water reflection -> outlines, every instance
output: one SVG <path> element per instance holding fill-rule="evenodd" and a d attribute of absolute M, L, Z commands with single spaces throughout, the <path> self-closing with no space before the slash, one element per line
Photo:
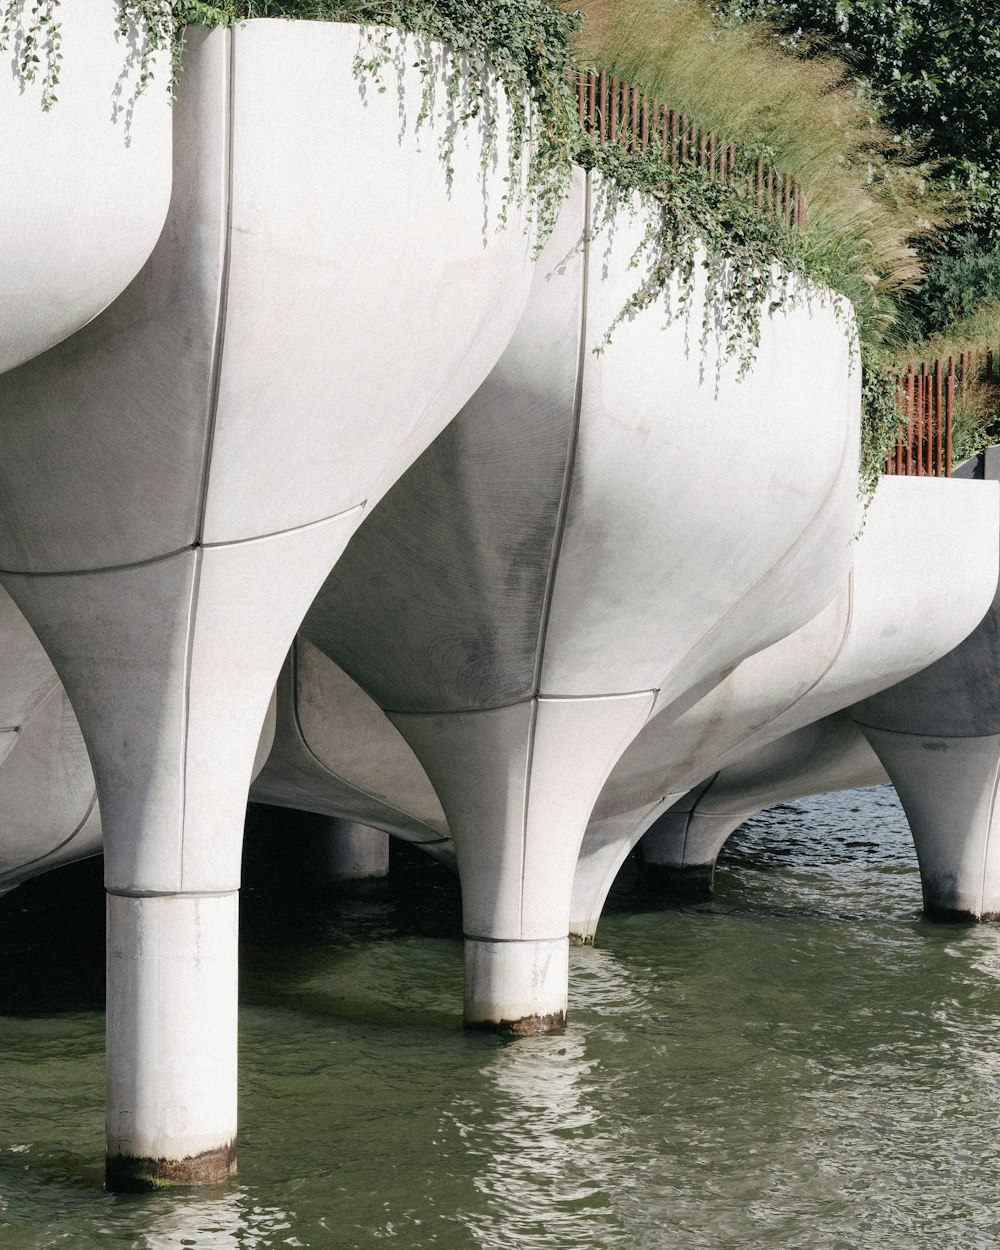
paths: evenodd
<path fill-rule="evenodd" d="M 221 1196 L 187 1191 L 182 1195 L 161 1195 L 155 1200 L 148 1200 L 143 1211 L 148 1228 L 136 1245 L 143 1250 L 176 1250 L 180 1247 L 195 1247 L 199 1250 L 262 1250 L 275 1246 L 301 1246 L 306 1244 L 292 1235 L 293 1217 L 279 1208 L 254 1205 L 246 1192 L 240 1189 Z"/>
<path fill-rule="evenodd" d="M 451 1116 L 465 1140 L 469 1157 L 480 1160 L 473 1185 L 485 1200 L 482 1208 L 459 1215 L 484 1250 L 538 1247 L 548 1250 L 577 1250 L 590 1245 L 615 1246 L 628 1240 L 609 1196 L 608 1167 L 616 1147 L 589 1094 L 596 1076 L 595 1063 L 587 1058 L 585 1033 L 575 1030 L 564 1035 L 521 1039 L 500 1047 L 481 1074 L 488 1080 L 487 1097 L 458 1102 Z"/>

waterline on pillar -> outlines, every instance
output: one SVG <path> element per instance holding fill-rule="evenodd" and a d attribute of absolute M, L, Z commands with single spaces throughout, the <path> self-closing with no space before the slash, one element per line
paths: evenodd
<path fill-rule="evenodd" d="M 464 1027 L 492 1032 L 511 1037 L 530 1036 L 559 1031 L 565 1028 L 567 1014 L 569 938 L 512 940 L 465 937 L 465 990 Z"/>
<path fill-rule="evenodd" d="M 143 1158 L 120 1155 L 108 1156 L 106 1162 L 105 1187 L 109 1192 L 122 1193 L 148 1192 L 174 1186 L 211 1184 L 224 1182 L 236 1173 L 237 1167 L 236 1139 L 224 1146 L 180 1160 Z"/>
<path fill-rule="evenodd" d="M 107 1120 L 106 1189 L 133 1193 L 173 1185 L 217 1183 L 235 1172 L 237 1112 L 238 892 L 217 895 L 129 896 L 107 893 Z"/>

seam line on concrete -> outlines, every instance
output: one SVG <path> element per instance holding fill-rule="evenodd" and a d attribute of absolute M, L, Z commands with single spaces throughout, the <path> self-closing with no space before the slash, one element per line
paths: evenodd
<path fill-rule="evenodd" d="M 35 701 L 22 717 L 21 724 L 15 727 L 19 730 L 27 725 L 33 717 L 48 701 L 55 693 L 61 689 L 61 684 L 57 676 L 55 677 L 51 685 L 39 695 Z"/>
<path fill-rule="evenodd" d="M 464 940 L 488 944 L 516 944 L 553 943 L 567 941 L 569 935 L 537 938 L 503 938 L 472 935 L 463 933 Z"/>
<path fill-rule="evenodd" d="M 0 576 L 24 577 L 29 578 L 87 576 L 141 568 L 171 559 L 195 549 L 191 544 L 180 548 L 132 562 L 119 565 L 98 566 L 81 569 L 42 571 L 4 569 L 0 571 Z"/>
<path fill-rule="evenodd" d="M 216 304 L 216 322 L 211 365 L 208 422 L 202 471 L 196 532 L 199 542 L 203 539 L 208 503 L 212 458 L 216 432 L 221 381 L 222 363 L 227 323 L 229 281 L 230 277 L 233 206 L 232 183 L 233 177 L 234 109 L 234 39 L 232 30 L 226 30 L 226 67 L 227 75 L 225 117 L 225 140 L 226 144 L 223 191 L 224 196 L 222 253 Z"/>
<path fill-rule="evenodd" d="M 200 548 L 196 553 L 195 565 L 190 585 L 188 615 L 185 642 L 185 674 L 181 733 L 182 737 L 181 764 L 179 784 L 180 816 L 180 833 L 178 848 L 177 881 L 183 883 L 184 876 L 184 860 L 187 824 L 186 797 L 191 709 L 191 681 L 197 610 L 203 566 L 202 552 Z"/>
<path fill-rule="evenodd" d="M 229 890 L 211 890 L 189 891 L 181 890 L 161 891 L 105 887 L 105 894 L 116 897 L 141 899 L 145 898 L 223 898 L 237 895 L 241 892 L 237 889 Z"/>
<path fill-rule="evenodd" d="M 964 740 L 973 738 L 988 739 L 1000 739 L 1000 734 L 961 734 L 929 733 L 921 731 L 908 731 L 896 729 L 891 729 L 878 725 L 865 722 L 852 715 L 854 722 L 859 728 L 872 730 L 879 733 L 883 733 L 931 739 L 954 740 Z M 873 698 L 878 696 L 868 696 Z"/>
<path fill-rule="evenodd" d="M 161 554 L 124 564 L 77 569 L 46 571 L 12 570 L 0 569 L 0 576 L 33 578 L 88 576 L 142 568 L 197 550 L 214 550 L 273 539 L 323 525 L 341 518 L 367 505 L 367 500 L 362 500 L 337 513 L 281 530 L 239 539 L 205 544 L 197 542 Z"/>
<path fill-rule="evenodd" d="M 1000 759 L 994 764 L 994 772 L 987 818 L 986 834 L 984 842 L 981 881 L 979 892 L 979 910 L 981 916 L 985 909 L 987 869 L 990 856 L 990 843 L 997 801 L 998 785 L 1000 785 Z"/>
<path fill-rule="evenodd" d="M 638 690 L 586 695 L 560 695 L 552 694 L 528 696 L 508 702 L 472 707 L 421 710 L 390 708 L 383 709 L 387 716 L 426 716 L 465 715 L 477 713 L 503 710 L 519 706 L 535 699 L 540 702 L 591 702 L 653 695 L 655 700 L 658 690 L 654 688 Z"/>
<path fill-rule="evenodd" d="M 587 170 L 585 177 L 582 253 L 581 304 L 578 353 L 570 432 L 566 460 L 543 595 L 533 667 L 532 694 L 537 696 L 540 689 L 547 635 L 550 620 L 560 553 L 568 518 L 568 510 L 579 440 L 584 375 L 586 363 L 586 344 L 591 238 L 591 198 L 592 174 Z"/>
<path fill-rule="evenodd" d="M 688 811 L 684 813 L 685 817 L 684 834 L 682 845 L 682 864 L 686 861 L 688 838 L 692 818 L 699 812 L 701 802 L 713 787 L 720 775 L 722 769 L 717 769 L 703 782 L 692 788 L 698 790 L 697 796 Z M 663 816 L 673 808 L 665 809 Z"/>
<path fill-rule="evenodd" d="M 367 499 L 363 499 L 358 502 L 333 514 L 276 531 L 244 538 L 200 544 L 203 549 L 209 550 L 246 545 L 250 543 L 260 542 L 315 528 L 346 516 L 350 513 L 366 507 Z"/>
<path fill-rule="evenodd" d="M 519 932 L 523 931 L 524 915 L 524 902 L 527 850 L 527 830 L 531 793 L 532 771 L 538 712 L 538 701 L 537 698 L 531 700 L 529 714 L 528 737 L 526 746 L 525 767 L 522 792 L 523 796 L 521 814 L 521 852 L 518 924 Z"/>
<path fill-rule="evenodd" d="M 55 855 L 75 839 L 87 824 L 97 805 L 96 790 L 87 807 L 85 814 L 70 834 L 61 842 L 41 855 L 20 865 L 16 871 L 19 885 L 22 879 L 20 875 L 24 869 L 38 864 Z M 4 881 L 0 879 L 0 888 L 3 888 Z"/>

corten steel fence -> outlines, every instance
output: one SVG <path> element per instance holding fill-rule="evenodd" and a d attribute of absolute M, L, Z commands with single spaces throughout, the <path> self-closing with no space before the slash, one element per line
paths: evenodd
<path fill-rule="evenodd" d="M 586 130 L 602 144 L 622 143 L 632 151 L 659 151 L 661 158 L 675 168 L 684 165 L 705 169 L 711 178 L 737 187 L 757 202 L 758 206 L 784 218 L 790 224 L 804 230 L 806 223 L 805 199 L 799 183 L 788 174 L 776 170 L 758 159 L 747 172 L 737 172 L 737 149 L 697 122 L 653 100 L 624 80 L 592 68 L 579 71 L 575 76 L 580 120 Z"/>
<path fill-rule="evenodd" d="M 971 402 L 996 407 L 998 375 L 995 367 L 993 350 L 984 353 L 964 352 L 957 357 L 909 367 L 897 380 L 897 399 L 901 422 L 896 449 L 887 462 L 886 473 L 896 475 L 927 475 L 950 476 L 952 465 L 952 439 L 956 409 Z"/>

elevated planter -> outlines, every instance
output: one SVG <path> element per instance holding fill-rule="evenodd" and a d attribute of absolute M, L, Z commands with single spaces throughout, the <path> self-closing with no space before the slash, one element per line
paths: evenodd
<path fill-rule="evenodd" d="M 487 375 L 515 328 L 530 285 L 532 239 L 516 206 L 506 231 L 495 229 L 509 164 L 503 97 L 497 160 L 483 168 L 482 136 L 475 125 L 458 131 L 450 186 L 438 154 L 445 119 L 415 129 L 423 85 L 412 45 L 400 48 L 401 86 L 380 94 L 352 73 L 361 32 L 347 24 L 258 20 L 227 29 L 191 31 L 174 121 L 176 162 L 168 222 L 146 267 L 120 299 L 70 340 L 0 378 L 0 577 L 44 644 L 74 704 L 95 770 L 104 830 L 109 913 L 109 1184 L 116 1189 L 220 1178 L 235 1167 L 235 924 L 244 810 L 258 742 L 275 681 L 303 614 L 371 502 L 430 442 Z M 172 1074 L 152 1090 L 138 1076 L 148 1070 Z M 211 958 L 200 956 L 198 933 L 213 933 Z"/>
<path fill-rule="evenodd" d="M 133 110 L 127 104 L 136 79 L 124 71 L 136 48 L 118 34 L 118 0 L 72 0 L 58 9 L 63 54 L 57 102 L 45 112 L 41 82 L 25 83 L 8 70 L 16 52 L 7 50 L 0 73 L 0 336 L 0 374 L 48 349 L 88 322 L 122 292 L 145 262 L 164 224 L 171 186 L 171 118 L 168 92 L 169 54 L 158 55 L 153 65 L 155 79 Z"/>
<path fill-rule="evenodd" d="M 705 288 L 696 291 L 691 324 L 666 321 L 663 306 L 651 307 L 620 326 L 602 355 L 593 353 L 638 283 L 630 262 L 646 226 L 642 216 L 621 212 L 607 232 L 593 233 L 602 212 L 593 182 L 581 174 L 541 259 L 529 302 L 515 336 L 480 391 L 374 511 L 312 606 L 303 631 L 372 696 L 414 748 L 441 800 L 458 855 L 467 941 L 466 1018 L 469 1024 L 517 1032 L 555 1027 L 564 1020 L 570 900 L 578 853 L 591 810 L 609 773 L 652 716 L 673 720 L 742 659 L 805 624 L 830 599 L 848 572 L 856 514 L 859 370 L 853 364 L 846 327 L 819 298 L 765 315 L 757 361 L 741 382 L 732 363 L 716 379 L 713 346 L 704 360 L 696 345 Z M 807 370 L 814 381 L 805 404 L 797 381 Z"/>

